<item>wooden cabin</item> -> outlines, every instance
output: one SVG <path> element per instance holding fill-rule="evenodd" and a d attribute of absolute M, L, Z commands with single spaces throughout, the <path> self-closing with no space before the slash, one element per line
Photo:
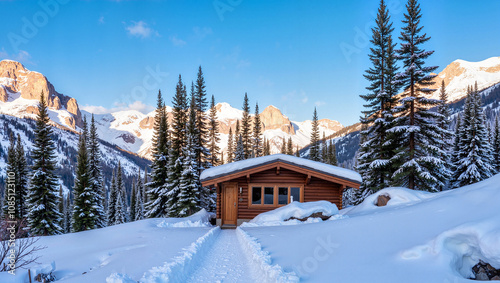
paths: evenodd
<path fill-rule="evenodd" d="M 326 200 L 336 204 L 338 208 L 342 209 L 342 196 L 343 190 L 350 187 L 358 189 L 361 182 L 361 176 L 354 171 L 289 155 L 277 154 L 230 163 L 204 170 L 200 177 L 203 186 L 214 186 L 217 192 L 216 219 L 217 225 L 225 227 L 237 226 L 252 219 L 259 214 L 288 204 L 293 201 L 307 202 L 322 200 Z"/>

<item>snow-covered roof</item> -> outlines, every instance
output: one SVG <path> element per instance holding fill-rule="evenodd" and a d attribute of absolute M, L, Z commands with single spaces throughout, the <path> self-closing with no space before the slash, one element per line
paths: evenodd
<path fill-rule="evenodd" d="M 214 179 L 227 175 L 233 174 L 260 166 L 277 162 L 280 162 L 296 166 L 315 171 L 335 177 L 354 182 L 359 184 L 362 180 L 360 175 L 355 171 L 311 160 L 284 154 L 275 154 L 272 155 L 248 159 L 230 163 L 204 170 L 201 174 L 200 178 L 202 182 Z"/>

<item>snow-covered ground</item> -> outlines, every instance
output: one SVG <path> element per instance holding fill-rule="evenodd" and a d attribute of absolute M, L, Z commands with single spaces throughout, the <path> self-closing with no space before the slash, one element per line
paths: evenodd
<path fill-rule="evenodd" d="M 254 226 L 222 231 L 208 225 L 209 214 L 203 211 L 188 218 L 178 219 L 150 219 L 86 232 L 40 238 L 40 244 L 47 246 L 39 261 L 45 264 L 56 263 L 55 275 L 62 282 L 106 282 L 110 283 L 157 282 L 334 282 L 406 283 L 439 282 L 447 283 L 471 282 L 472 266 L 481 259 L 500 269 L 500 174 L 485 181 L 455 190 L 431 194 L 399 188 L 387 188 L 368 198 L 361 205 L 339 211 L 321 202 L 313 203 L 298 207 L 290 206 L 267 213 L 264 218 L 279 222 L 293 214 L 300 217 L 319 211 L 334 215 L 333 220 L 293 225 L 266 226 L 265 221 L 254 221 Z M 21 270 L 16 277 L 0 272 L 0 282 L 26 282 L 26 270 Z M 391 198 L 385 207 L 374 206 L 376 199 L 381 193 Z"/>
<path fill-rule="evenodd" d="M 359 207 L 340 212 L 348 218 L 296 226 L 252 227 L 243 228 L 251 237 L 255 238 L 270 255 L 274 264 L 278 264 L 287 272 L 294 272 L 305 282 L 337 282 L 404 283 L 441 282 L 445 283 L 472 282 L 466 278 L 472 277 L 472 267 L 480 259 L 500 269 L 500 174 L 482 182 L 451 191 L 433 194 L 425 194 L 408 190 L 391 188 L 380 192 L 387 194 L 396 201 L 383 208 L 374 206 L 375 197 L 369 198 Z"/>

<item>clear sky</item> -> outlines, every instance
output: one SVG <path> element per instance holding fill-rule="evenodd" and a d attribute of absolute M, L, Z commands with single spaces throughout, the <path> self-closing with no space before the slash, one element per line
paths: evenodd
<path fill-rule="evenodd" d="M 365 69 L 369 67 L 367 39 L 379 4 L 379 0 L 342 0 L 293 1 L 249 0 L 164 1 L 86 1 L 72 0 L 10 1 L 0 0 L 0 59 L 19 59 L 27 68 L 44 73 L 60 92 L 76 98 L 81 106 L 98 106 L 95 110 L 131 108 L 146 111 L 155 105 L 157 90 L 161 89 L 169 105 L 174 91 L 178 75 L 182 74 L 185 84 L 194 81 L 199 64 L 203 67 L 209 95 L 214 94 L 217 102 L 226 102 L 241 109 L 244 92 L 248 93 L 252 109 L 257 101 L 261 109 L 271 104 L 281 109 L 284 114 L 296 121 L 311 119 L 313 108 L 317 106 L 319 118 L 330 118 L 347 125 L 358 121 L 363 102 L 359 97 L 367 83 L 362 76 Z M 433 38 L 425 46 L 436 53 L 429 60 L 429 64 L 440 66 L 439 71 L 455 59 L 478 61 L 500 55 L 500 0 L 468 1 L 464 0 L 421 1 L 424 31 Z M 389 0 L 388 5 L 398 34 L 406 0 Z"/>

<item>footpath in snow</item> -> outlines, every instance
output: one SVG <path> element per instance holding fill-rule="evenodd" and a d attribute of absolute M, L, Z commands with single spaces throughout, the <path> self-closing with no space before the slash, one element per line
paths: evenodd
<path fill-rule="evenodd" d="M 201 261 L 198 268 L 193 273 L 188 282 L 256 282 L 256 277 L 250 265 L 246 254 L 243 250 L 235 230 L 222 230 L 210 249 Z"/>

